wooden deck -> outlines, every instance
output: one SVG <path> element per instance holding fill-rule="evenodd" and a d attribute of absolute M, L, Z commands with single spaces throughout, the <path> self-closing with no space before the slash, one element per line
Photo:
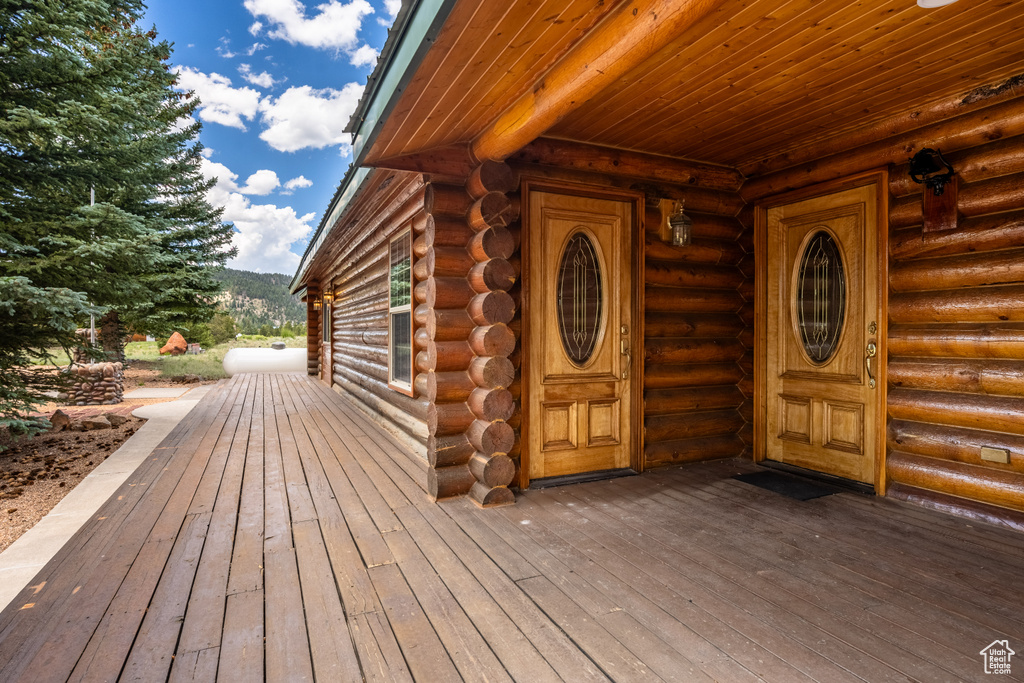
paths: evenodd
<path fill-rule="evenodd" d="M 1024 660 L 1024 535 L 870 497 L 846 493 L 801 503 L 729 478 L 754 467 L 749 463 L 730 461 L 659 471 L 637 477 L 528 492 L 512 507 L 481 512 L 465 500 L 431 504 L 417 482 L 421 471 L 385 434 L 343 398 L 303 375 L 239 376 L 212 392 L 0 617 L 0 677 L 2 681 L 224 680 L 325 681 L 589 680 L 772 681 L 924 681 L 985 680 L 980 649 L 1005 637 Z M 1024 662 L 1014 659 L 1010 678 L 1024 681 Z"/>

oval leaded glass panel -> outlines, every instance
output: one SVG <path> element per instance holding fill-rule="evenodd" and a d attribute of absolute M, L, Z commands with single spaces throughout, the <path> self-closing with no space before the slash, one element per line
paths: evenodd
<path fill-rule="evenodd" d="M 603 307 L 602 274 L 595 247 L 588 235 L 580 229 L 570 237 L 564 249 L 556 275 L 557 316 L 560 336 L 564 350 L 575 365 L 582 366 L 590 359 L 595 349 L 602 322 Z"/>
<path fill-rule="evenodd" d="M 836 351 L 843 326 L 846 303 L 846 285 L 844 268 L 838 245 L 832 235 L 824 230 L 817 230 L 808 242 L 800 261 L 795 297 L 799 331 L 806 353 L 814 363 L 822 364 L 829 360 Z"/>

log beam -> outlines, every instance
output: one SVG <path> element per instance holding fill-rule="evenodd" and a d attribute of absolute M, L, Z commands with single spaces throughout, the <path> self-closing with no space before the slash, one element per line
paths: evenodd
<path fill-rule="evenodd" d="M 736 192 L 743 182 L 743 176 L 735 169 L 729 167 L 652 154 L 648 154 L 589 144 L 549 138 L 539 138 L 527 144 L 509 158 L 517 162 L 541 164 L 576 170 L 644 179 L 655 178 L 667 183 Z"/>
<path fill-rule="evenodd" d="M 888 163 L 902 163 L 917 150 L 926 147 L 939 147 L 948 152 L 974 147 L 998 138 L 1015 136 L 1024 133 L 1024 108 L 1018 100 L 1010 100 L 954 118 L 939 121 L 930 125 L 865 144 L 852 150 L 847 147 L 837 153 L 773 173 L 748 180 L 740 190 L 741 197 L 749 203 L 767 196 L 869 170 Z"/>
<path fill-rule="evenodd" d="M 503 159 L 535 139 L 574 110 L 588 102 L 603 89 L 655 54 L 659 48 L 691 28 L 720 5 L 720 0 L 640 0 L 624 4 L 587 34 L 546 73 L 543 79 L 515 102 L 477 137 L 471 147 L 473 155 L 478 161 Z"/>
<path fill-rule="evenodd" d="M 888 455 L 886 461 L 886 471 L 889 481 L 958 497 L 1022 511 L 1024 511 L 1024 478 L 1017 473 L 927 458 L 896 451 Z"/>
<path fill-rule="evenodd" d="M 1024 359 L 1024 324 L 1019 323 L 958 325 L 954 328 L 948 325 L 892 325 L 889 329 L 888 349 L 892 357 L 936 357 Z"/>
<path fill-rule="evenodd" d="M 1024 435 L 1024 400 L 1018 397 L 1010 397 L 964 394 L 922 390 L 894 389 L 888 393 L 888 413 L 895 419 L 942 424 L 957 427 Z"/>
<path fill-rule="evenodd" d="M 1024 396 L 1024 361 L 992 360 L 944 359 L 935 361 L 902 359 L 891 359 L 887 365 L 890 387 L 981 394 L 1011 396 Z"/>

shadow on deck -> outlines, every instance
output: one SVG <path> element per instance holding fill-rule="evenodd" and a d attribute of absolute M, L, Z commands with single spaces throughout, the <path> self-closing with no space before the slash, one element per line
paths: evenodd
<path fill-rule="evenodd" d="M 728 461 L 657 471 L 642 476 L 525 493 L 513 507 L 481 512 L 465 499 L 431 504 L 414 478 L 422 472 L 384 433 L 343 398 L 301 374 L 239 376 L 210 393 L 0 617 L 0 680 L 223 680 L 330 681 L 581 680 L 784 681 L 983 680 L 982 647 L 1003 638 L 1024 657 L 1024 535 L 849 492 L 801 503 L 730 479 L 734 473 L 756 469 L 748 462 Z M 1022 680 L 1024 662 L 1013 661 L 1014 679 Z"/>

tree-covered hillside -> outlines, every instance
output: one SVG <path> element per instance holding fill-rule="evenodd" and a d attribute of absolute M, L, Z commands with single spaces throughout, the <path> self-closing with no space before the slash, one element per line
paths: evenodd
<path fill-rule="evenodd" d="M 287 323 L 304 324 L 306 320 L 306 306 L 288 292 L 288 286 L 291 279 L 289 275 L 224 269 L 216 274 L 217 279 L 223 284 L 224 292 L 218 300 L 235 321 L 240 332 L 247 334 L 259 333 L 261 326 L 279 327 Z"/>

